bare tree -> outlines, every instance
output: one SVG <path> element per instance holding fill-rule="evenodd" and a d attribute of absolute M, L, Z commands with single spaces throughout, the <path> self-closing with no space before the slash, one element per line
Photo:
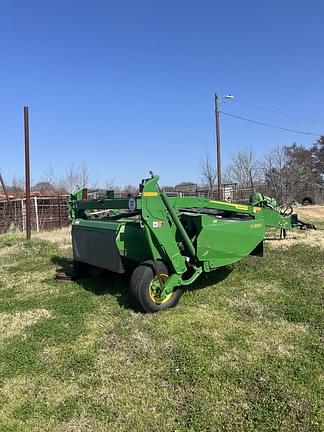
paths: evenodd
<path fill-rule="evenodd" d="M 318 140 L 314 143 L 311 149 L 313 156 L 315 168 L 316 171 L 318 176 L 318 181 L 324 181 L 324 136 L 320 136 Z"/>
<path fill-rule="evenodd" d="M 61 179 L 59 183 L 59 188 L 67 191 L 71 193 L 78 188 L 82 188 L 89 187 L 90 179 L 90 175 L 89 170 L 85 162 L 82 162 L 80 165 L 76 166 L 72 164 L 67 168 L 64 175 Z"/>
<path fill-rule="evenodd" d="M 206 154 L 204 158 L 200 160 L 200 169 L 201 179 L 203 186 L 208 188 L 208 192 L 209 196 L 211 196 L 213 192 L 214 186 L 215 188 L 216 174 L 215 166 L 214 164 L 211 160 L 209 153 L 206 153 Z"/>
<path fill-rule="evenodd" d="M 85 162 L 84 161 L 79 165 L 78 169 L 78 173 L 79 179 L 78 177 L 79 186 L 83 187 L 81 188 L 89 187 L 90 177 L 89 169 L 88 168 Z"/>
<path fill-rule="evenodd" d="M 46 192 L 50 191 L 55 192 L 56 190 L 55 186 L 52 184 L 48 182 L 41 181 L 33 185 L 31 189 L 33 191 L 39 191 L 43 193 Z"/>
<path fill-rule="evenodd" d="M 287 159 L 284 146 L 277 146 L 266 155 L 265 154 L 263 165 L 265 173 L 265 182 L 267 186 L 268 193 L 275 197 L 281 204 L 287 200 L 287 172 L 286 167 L 287 163 Z"/>
<path fill-rule="evenodd" d="M 252 187 L 261 180 L 262 176 L 262 168 L 256 158 L 251 149 L 249 150 L 241 150 L 236 153 L 232 158 L 232 162 L 225 172 L 225 176 L 229 182 L 236 183 L 242 187 Z"/>
<path fill-rule="evenodd" d="M 76 190 L 80 186 L 79 181 L 79 177 L 77 169 L 76 169 L 74 164 L 71 164 L 66 170 L 64 175 L 61 180 L 60 183 L 61 188 L 62 188 L 70 193 L 71 193 Z"/>
<path fill-rule="evenodd" d="M 47 168 L 43 171 L 43 176 L 42 174 L 41 182 L 47 183 L 52 185 L 53 187 L 55 184 L 55 175 L 53 166 L 50 163 Z"/>
<path fill-rule="evenodd" d="M 12 180 L 11 185 L 9 188 L 10 191 L 14 193 L 17 192 L 23 192 L 25 189 L 25 184 L 24 177 L 20 177 L 14 176 Z"/>
<path fill-rule="evenodd" d="M 120 187 L 115 184 L 115 177 L 112 178 L 108 179 L 107 179 L 105 183 L 105 189 L 108 190 L 120 190 Z"/>
<path fill-rule="evenodd" d="M 123 189 L 123 193 L 124 192 L 131 195 L 135 195 L 137 193 L 137 189 L 134 185 L 130 184 L 126 185 Z"/>
<path fill-rule="evenodd" d="M 50 191 L 55 191 L 57 186 L 56 184 L 54 170 L 52 165 L 49 165 L 43 172 L 41 179 L 38 183 L 34 184 L 31 189 L 34 191 L 39 191 L 43 192 Z"/>

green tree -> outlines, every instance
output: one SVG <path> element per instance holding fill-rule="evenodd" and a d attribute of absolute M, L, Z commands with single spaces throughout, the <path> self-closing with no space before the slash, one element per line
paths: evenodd
<path fill-rule="evenodd" d="M 265 159 L 265 181 L 270 194 L 274 196 L 282 203 L 291 201 L 302 195 L 303 191 L 314 192 L 319 185 L 323 180 L 324 168 L 324 138 L 322 135 L 310 148 L 294 143 L 294 145 L 278 147 L 270 152 Z"/>

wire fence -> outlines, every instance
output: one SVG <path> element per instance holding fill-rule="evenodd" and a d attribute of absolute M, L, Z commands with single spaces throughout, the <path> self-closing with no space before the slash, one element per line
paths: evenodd
<path fill-rule="evenodd" d="M 197 196 L 209 198 L 214 199 L 220 199 L 231 202 L 238 202 L 247 203 L 252 192 L 256 190 L 262 194 L 266 194 L 268 193 L 266 185 L 262 184 L 259 184 L 254 187 L 240 187 L 236 184 L 223 184 L 220 191 L 220 197 L 218 196 L 218 192 L 217 188 L 210 189 L 205 187 L 200 187 L 196 184 L 189 184 L 186 186 L 181 185 L 173 188 L 169 187 L 163 190 L 167 195 L 171 196 L 175 196 L 179 195 L 184 196 Z"/>
<path fill-rule="evenodd" d="M 51 230 L 64 227 L 70 225 L 68 206 L 68 195 L 58 195 L 56 196 L 33 196 L 31 199 L 31 222 L 32 230 L 38 231 Z M 22 231 L 26 230 L 26 198 L 10 199 L 10 206 L 6 200 L 0 200 L 0 234 L 7 232 L 12 228 Z M 248 202 L 250 194 L 255 190 L 266 195 L 269 192 L 264 184 L 258 184 L 253 187 L 238 187 L 237 184 L 224 184 L 221 190 L 221 199 L 232 202 L 240 202 L 244 203 Z M 216 190 L 211 191 L 206 188 L 202 188 L 193 183 L 183 186 L 165 189 L 168 196 L 188 196 L 192 195 L 211 198 L 218 199 L 218 195 Z M 316 191 L 316 196 L 315 203 L 324 203 L 324 188 L 322 187 Z M 136 195 L 136 192 L 130 194 L 126 193 L 116 193 L 115 197 L 124 197 Z M 88 198 L 95 199 L 99 197 L 97 191 Z M 303 203 L 302 199 L 298 202 Z"/>
<path fill-rule="evenodd" d="M 42 197 L 31 197 L 31 223 L 32 229 L 37 231 L 50 230 L 63 227 L 69 225 L 68 204 L 68 195 L 58 195 L 60 196 Z M 0 233 L 5 233 L 13 226 L 16 230 L 25 231 L 26 229 L 26 198 L 10 199 L 10 207 L 7 201 L 4 200 L 0 201 Z"/>

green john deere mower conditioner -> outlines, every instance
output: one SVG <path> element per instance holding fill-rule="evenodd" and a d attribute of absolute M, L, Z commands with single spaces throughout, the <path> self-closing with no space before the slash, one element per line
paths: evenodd
<path fill-rule="evenodd" d="M 131 198 L 115 198 L 112 190 L 99 199 L 87 199 L 87 189 L 80 190 L 70 196 L 70 213 L 72 221 L 72 239 L 75 276 L 80 277 L 93 275 L 103 269 L 122 274 L 128 267 L 135 268 L 130 278 L 129 288 L 132 298 L 143 311 L 154 312 L 176 306 L 181 296 L 182 287 L 193 283 L 201 273 L 234 263 L 248 255 L 262 255 L 266 226 L 281 228 L 282 233 L 295 227 L 306 228 L 316 228 L 304 221 L 300 221 L 290 208 L 278 209 L 275 200 L 259 194 L 252 194 L 249 205 L 224 202 L 192 196 L 186 197 L 169 197 L 158 188 L 159 176 L 153 176 L 149 179 L 142 180 L 138 196 Z"/>

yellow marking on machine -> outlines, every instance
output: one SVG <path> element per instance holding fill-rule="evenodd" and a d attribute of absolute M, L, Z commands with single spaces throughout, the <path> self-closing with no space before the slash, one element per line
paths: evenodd
<path fill-rule="evenodd" d="M 248 207 L 249 206 L 245 205 L 236 204 L 233 206 L 239 210 L 241 210 L 248 211 Z"/>
<path fill-rule="evenodd" d="M 146 197 L 154 197 L 158 196 L 158 192 L 143 192 L 143 196 Z"/>
<path fill-rule="evenodd" d="M 233 207 L 238 210 L 247 211 L 248 211 L 248 206 L 246 205 L 223 202 L 223 201 L 210 200 L 209 202 L 217 204 L 221 204 L 221 205 Z"/>
<path fill-rule="evenodd" d="M 259 207 L 253 207 L 253 212 L 256 213 L 260 212 L 262 209 Z"/>
<path fill-rule="evenodd" d="M 214 200 L 210 200 L 209 202 L 217 204 L 223 204 L 227 205 L 229 204 L 221 201 Z"/>
<path fill-rule="evenodd" d="M 251 224 L 250 226 L 252 229 L 261 228 L 262 224 L 258 223 L 254 224 Z"/>

